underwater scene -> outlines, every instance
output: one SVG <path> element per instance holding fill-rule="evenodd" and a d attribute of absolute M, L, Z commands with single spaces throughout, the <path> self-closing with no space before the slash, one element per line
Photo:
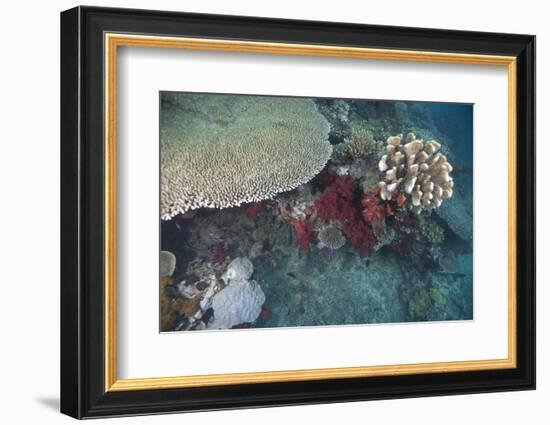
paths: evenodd
<path fill-rule="evenodd" d="M 449 103 L 160 92 L 160 332 L 310 326 L 356 325 L 473 319 L 473 105 Z"/>

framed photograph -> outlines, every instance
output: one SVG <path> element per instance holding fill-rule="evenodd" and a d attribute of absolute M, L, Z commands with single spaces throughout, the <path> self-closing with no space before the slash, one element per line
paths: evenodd
<path fill-rule="evenodd" d="M 87 7 L 78 7 L 61 13 L 61 161 L 62 165 L 61 412 L 79 418 L 535 389 L 535 75 L 535 36 Z"/>

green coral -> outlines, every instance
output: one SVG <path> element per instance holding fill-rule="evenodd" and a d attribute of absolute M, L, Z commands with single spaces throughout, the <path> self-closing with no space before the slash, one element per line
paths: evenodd
<path fill-rule="evenodd" d="M 433 244 L 439 244 L 443 242 L 445 238 L 445 233 L 443 228 L 433 220 L 427 217 L 425 214 L 421 213 L 416 216 L 416 224 L 422 236 L 429 242 Z"/>
<path fill-rule="evenodd" d="M 441 307 L 446 304 L 446 298 L 442 291 L 438 288 L 426 288 L 418 291 L 414 294 L 409 303 L 409 309 L 410 313 L 414 319 L 426 319 L 428 314 L 434 309 Z"/>

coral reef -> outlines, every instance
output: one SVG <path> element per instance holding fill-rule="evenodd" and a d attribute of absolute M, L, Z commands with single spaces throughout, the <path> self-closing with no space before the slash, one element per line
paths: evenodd
<path fill-rule="evenodd" d="M 390 200 L 397 191 L 410 197 L 412 206 L 426 208 L 439 208 L 444 200 L 453 197 L 453 180 L 450 175 L 452 167 L 447 160 L 446 156 L 439 152 L 440 144 L 434 140 L 425 141 L 417 139 L 413 133 L 408 133 L 406 140 L 406 144 L 402 145 L 403 135 L 388 137 L 386 144 L 387 153 L 382 156 L 379 162 L 379 169 L 383 174 L 383 179 L 379 182 L 381 200 Z"/>
<path fill-rule="evenodd" d="M 329 124 L 317 110 L 314 102 L 306 99 L 214 95 L 187 95 L 182 98 L 166 98 L 167 106 L 161 114 L 161 217 L 165 220 L 194 209 L 203 207 L 216 208 L 226 208 L 273 198 L 276 194 L 293 189 L 307 182 L 321 171 L 330 157 L 332 148 L 328 140 Z"/>
<path fill-rule="evenodd" d="M 337 226 L 333 225 L 329 225 L 324 227 L 320 230 L 318 234 L 319 244 L 319 248 L 327 247 L 328 249 L 335 250 L 341 248 L 345 244 L 346 240 L 341 231 Z"/>
<path fill-rule="evenodd" d="M 461 320 L 473 317 L 472 202 L 472 168 L 469 159 L 468 128 L 460 130 L 465 139 L 455 140 L 437 129 L 425 109 L 409 102 L 279 98 L 162 93 L 161 120 L 161 193 L 162 203 L 160 274 L 161 331 L 355 324 L 434 320 Z"/>

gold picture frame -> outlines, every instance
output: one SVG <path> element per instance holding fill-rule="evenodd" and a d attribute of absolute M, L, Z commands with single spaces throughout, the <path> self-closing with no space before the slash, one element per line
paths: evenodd
<path fill-rule="evenodd" d="M 485 33 L 227 16 L 85 7 L 77 7 L 61 13 L 61 164 L 62 215 L 61 342 L 61 412 L 77 418 L 81 418 L 234 408 L 528 389 L 535 388 L 535 240 L 534 207 L 535 37 L 530 35 Z M 507 168 L 507 214 L 508 238 L 507 261 L 507 357 L 495 359 L 348 367 L 162 377 L 121 378 L 117 372 L 117 343 L 121 330 L 117 328 L 117 164 L 117 88 L 120 84 L 117 63 L 120 50 L 129 47 L 275 55 L 328 57 L 365 61 L 394 61 L 405 66 L 413 62 L 498 67 L 507 72 L 508 161 Z"/>

